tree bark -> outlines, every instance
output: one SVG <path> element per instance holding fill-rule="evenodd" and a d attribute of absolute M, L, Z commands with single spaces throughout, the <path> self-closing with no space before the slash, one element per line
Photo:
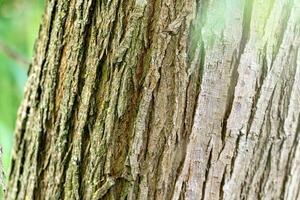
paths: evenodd
<path fill-rule="evenodd" d="M 299 143 L 300 115 L 300 2 L 295 0 L 103 0 L 48 0 L 44 17 L 35 49 L 35 55 L 30 71 L 24 99 L 19 113 L 16 131 L 14 154 L 6 199 L 117 199 L 156 199 L 160 200 L 197 199 L 209 200 L 224 199 L 300 199 L 300 147 Z"/>

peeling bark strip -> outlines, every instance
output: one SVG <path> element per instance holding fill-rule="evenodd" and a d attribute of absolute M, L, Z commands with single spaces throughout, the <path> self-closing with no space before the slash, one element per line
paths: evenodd
<path fill-rule="evenodd" d="M 300 1 L 293 0 L 119 0 L 48 0 L 25 93 L 17 124 L 15 146 L 7 196 L 9 200 L 20 199 L 142 199 L 174 200 L 185 199 L 193 200 L 238 199 L 282 199 L 291 200 L 300 198 L 300 86 Z"/>

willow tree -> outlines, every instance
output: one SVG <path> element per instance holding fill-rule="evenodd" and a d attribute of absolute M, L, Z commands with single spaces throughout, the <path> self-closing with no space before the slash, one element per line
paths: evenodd
<path fill-rule="evenodd" d="M 23 103 L 19 112 L 12 165 L 6 199 L 85 199 L 89 200 L 110 199 L 156 199 L 160 200 L 197 199 L 211 200 L 222 199 L 300 199 L 300 51 L 300 2 L 296 0 L 104 0 L 48 0 L 43 21 L 35 49 L 35 55 L 31 65 Z"/>

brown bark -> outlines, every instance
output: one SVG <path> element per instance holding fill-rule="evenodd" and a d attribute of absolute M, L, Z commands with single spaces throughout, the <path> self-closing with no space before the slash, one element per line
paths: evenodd
<path fill-rule="evenodd" d="M 18 119 L 14 155 L 6 199 L 173 199 L 210 199 L 300 199 L 300 158 L 299 134 L 300 128 L 300 54 L 299 50 L 300 34 L 300 8 L 298 0 L 152 0 L 48 0 L 25 93 Z"/>

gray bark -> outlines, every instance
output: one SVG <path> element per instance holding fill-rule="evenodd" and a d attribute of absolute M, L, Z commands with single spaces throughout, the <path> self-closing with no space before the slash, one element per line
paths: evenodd
<path fill-rule="evenodd" d="M 300 199 L 300 147 L 299 143 L 300 119 L 300 4 L 298 0 L 145 0 L 48 0 L 23 101 L 18 118 L 12 166 L 6 199 L 153 199 L 224 200 L 243 199 Z"/>

